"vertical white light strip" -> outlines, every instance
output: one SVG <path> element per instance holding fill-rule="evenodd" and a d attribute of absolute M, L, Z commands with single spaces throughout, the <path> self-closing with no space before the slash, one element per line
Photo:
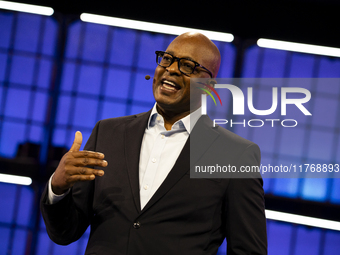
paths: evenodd
<path fill-rule="evenodd" d="M 24 12 L 42 15 L 49 16 L 53 15 L 54 11 L 53 9 L 49 7 L 39 6 L 35 5 L 18 3 L 14 2 L 4 1 L 0 0 L 0 9 L 3 9 L 15 11 Z"/>
<path fill-rule="evenodd" d="M 207 94 L 201 94 L 201 114 L 203 115 L 207 115 Z"/>
<path fill-rule="evenodd" d="M 32 183 L 32 179 L 28 177 L 20 176 L 5 174 L 0 174 L 0 182 L 8 183 L 13 184 L 26 185 L 30 185 Z"/>
<path fill-rule="evenodd" d="M 338 48 L 322 46 L 307 44 L 298 43 L 282 41 L 261 38 L 257 41 L 257 45 L 260 47 L 276 49 L 283 50 L 299 52 L 311 54 L 323 55 L 328 56 L 336 57 L 340 57 L 340 48 Z"/>
<path fill-rule="evenodd" d="M 340 231 L 340 222 L 322 219 L 293 214 L 286 213 L 269 210 L 266 210 L 266 215 L 267 219 L 275 220 L 304 225 L 315 227 L 328 229 L 333 230 Z"/>
<path fill-rule="evenodd" d="M 199 32 L 207 36 L 209 39 L 214 40 L 228 42 L 232 42 L 234 38 L 233 34 L 218 32 L 182 27 L 154 23 L 134 20 L 118 18 L 92 14 L 87 13 L 83 13 L 80 15 L 80 19 L 85 22 L 88 22 L 113 26 L 121 27 L 140 30 L 152 32 L 170 34 L 175 35 L 179 35 L 185 32 L 192 31 Z"/>

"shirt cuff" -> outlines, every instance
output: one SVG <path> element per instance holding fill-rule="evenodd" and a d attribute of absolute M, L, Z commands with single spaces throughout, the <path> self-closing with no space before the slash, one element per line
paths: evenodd
<path fill-rule="evenodd" d="M 69 189 L 64 193 L 60 195 L 56 195 L 52 190 L 52 186 L 51 184 L 52 178 L 54 174 L 55 173 L 53 173 L 49 180 L 48 187 L 48 192 L 47 203 L 50 204 L 54 204 L 58 202 L 64 198 L 70 191 L 70 189 Z"/>

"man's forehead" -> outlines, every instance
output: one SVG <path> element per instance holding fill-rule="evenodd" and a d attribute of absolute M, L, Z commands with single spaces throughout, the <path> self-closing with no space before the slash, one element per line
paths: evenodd
<path fill-rule="evenodd" d="M 175 38 L 169 45 L 166 51 L 173 54 L 174 56 L 182 58 L 189 58 L 199 63 L 213 72 L 214 77 L 217 75 L 220 63 L 220 53 L 218 49 L 214 43 L 208 38 L 202 34 L 198 33 L 185 33 Z"/>
<path fill-rule="evenodd" d="M 188 40 L 182 39 L 184 40 L 176 40 L 171 43 L 166 50 L 168 52 L 174 54 L 179 57 L 183 57 L 194 58 L 200 57 L 199 58 L 209 52 L 209 48 L 205 45 L 196 40 Z"/>

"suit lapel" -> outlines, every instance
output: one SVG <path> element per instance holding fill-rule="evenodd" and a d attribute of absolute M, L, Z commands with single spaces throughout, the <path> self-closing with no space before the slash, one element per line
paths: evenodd
<path fill-rule="evenodd" d="M 190 136 L 190 166 L 194 166 L 196 163 L 204 154 L 214 143 L 217 138 L 218 138 L 219 134 L 213 127 L 213 123 L 210 118 L 206 115 L 202 115 L 201 117 L 196 124 Z"/>
<path fill-rule="evenodd" d="M 139 213 L 141 210 L 140 200 L 139 185 L 139 167 L 140 151 L 143 138 L 147 124 L 151 111 L 137 115 L 135 119 L 134 119 L 126 125 L 125 134 L 125 142 L 124 146 L 126 158 L 128 173 L 132 192 L 136 208 Z"/>
<path fill-rule="evenodd" d="M 212 144 L 216 140 L 219 135 L 212 127 L 212 122 L 208 116 L 202 116 L 198 121 L 195 126 L 192 132 L 184 146 L 174 166 L 164 181 L 143 209 L 141 213 L 143 213 L 151 207 L 169 191 L 190 169 L 190 165 L 195 164 Z M 200 141 L 196 141 L 196 138 L 201 136 L 203 133 L 204 135 Z M 194 149 L 194 154 L 189 152 Z M 193 136 L 195 139 L 192 139 Z"/>

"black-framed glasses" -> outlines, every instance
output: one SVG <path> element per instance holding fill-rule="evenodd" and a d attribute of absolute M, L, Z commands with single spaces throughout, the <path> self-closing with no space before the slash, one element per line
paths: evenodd
<path fill-rule="evenodd" d="M 180 58 L 176 57 L 169 53 L 162 51 L 156 51 L 156 62 L 159 66 L 164 67 L 168 67 L 172 65 L 174 61 L 178 61 L 178 68 L 182 73 L 186 75 L 191 74 L 195 71 L 196 67 L 199 67 L 203 69 L 211 76 L 211 79 L 213 77 L 212 73 L 206 68 L 198 63 L 190 59 L 186 58 Z"/>

